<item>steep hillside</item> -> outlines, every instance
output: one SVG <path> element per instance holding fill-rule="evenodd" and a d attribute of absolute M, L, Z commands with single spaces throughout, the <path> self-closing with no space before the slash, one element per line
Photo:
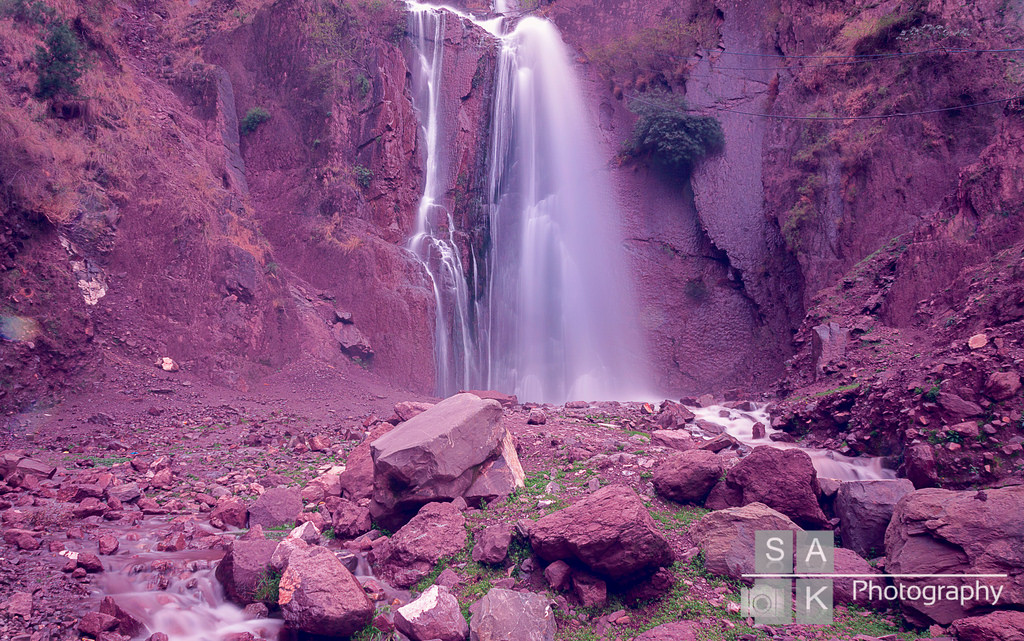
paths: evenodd
<path fill-rule="evenodd" d="M 2 218 L 4 323 L 2 404 L 8 411 L 45 398 L 112 358 L 144 363 L 165 355 L 219 383 L 243 388 L 295 358 L 310 356 L 348 368 L 350 355 L 397 386 L 425 391 L 433 390 L 432 341 L 433 299 L 424 273 L 402 246 L 410 233 L 421 184 L 419 129 L 406 82 L 405 13 L 399 3 L 313 2 L 95 5 L 27 3 L 5 2 L 0 27 L 0 60 L 7 71 L 0 95 Z M 474 166 L 482 108 L 471 80 L 489 48 L 478 47 L 480 36 L 455 23 L 447 36 L 464 42 L 465 87 L 456 82 L 470 115 L 454 114 L 468 131 L 466 165 Z M 49 66 L 35 52 L 62 29 L 81 78 L 66 75 L 52 96 L 38 90 Z"/>

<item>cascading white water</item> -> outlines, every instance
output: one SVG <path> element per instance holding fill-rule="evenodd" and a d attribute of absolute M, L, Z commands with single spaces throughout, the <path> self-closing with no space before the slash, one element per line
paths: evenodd
<path fill-rule="evenodd" d="M 410 32 L 418 58 L 412 72 L 414 100 L 421 119 L 426 150 L 424 190 L 410 247 L 426 268 L 432 282 L 437 307 L 435 342 L 438 393 L 445 396 L 460 389 L 484 387 L 517 394 L 524 401 L 560 402 L 574 398 L 626 399 L 639 396 L 646 388 L 639 365 L 642 352 L 607 169 L 603 165 L 567 50 L 553 24 L 535 17 L 522 18 L 507 35 L 501 18 L 482 21 L 452 9 L 410 2 Z M 471 296 L 450 213 L 445 206 L 442 180 L 450 152 L 445 144 L 452 138 L 441 126 L 445 18 L 449 15 L 472 21 L 498 37 L 500 48 L 491 125 L 487 212 L 490 230 L 486 292 Z M 510 8 L 499 0 L 494 11 L 501 13 Z"/>
<path fill-rule="evenodd" d="M 469 315 L 471 302 L 462 258 L 454 237 L 455 225 L 451 213 L 444 205 L 444 189 L 441 177 L 446 158 L 441 145 L 440 104 L 446 11 L 427 5 L 410 3 L 409 31 L 418 57 L 411 71 L 414 104 L 420 115 L 422 140 L 425 144 L 425 160 L 424 191 L 418 207 L 415 232 L 408 245 L 425 267 L 431 281 L 436 304 L 435 341 L 436 385 L 441 395 L 447 395 L 467 386 L 475 376 L 476 348 Z"/>
<path fill-rule="evenodd" d="M 489 388 L 515 393 L 527 401 L 561 402 L 573 398 L 625 399 L 644 390 L 639 363 L 642 352 L 607 169 L 602 162 L 567 50 L 553 24 L 540 18 L 526 17 L 502 40 L 493 110 L 489 186 L 490 243 L 486 313 L 484 361 Z"/>

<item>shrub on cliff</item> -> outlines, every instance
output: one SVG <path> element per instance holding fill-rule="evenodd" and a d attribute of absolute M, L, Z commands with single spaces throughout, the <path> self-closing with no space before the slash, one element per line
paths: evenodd
<path fill-rule="evenodd" d="M 239 129 L 241 134 L 245 135 L 254 132 L 261 125 L 270 119 L 270 113 L 262 107 L 257 106 L 248 110 L 240 123 Z"/>
<path fill-rule="evenodd" d="M 638 116 L 632 137 L 627 146 L 630 154 L 636 157 L 647 157 L 670 170 L 688 174 L 696 163 L 707 156 L 721 151 L 724 147 L 724 135 L 719 122 L 715 117 L 689 114 L 685 102 L 680 98 L 667 93 L 649 93 L 634 98 L 629 107 Z"/>
<path fill-rule="evenodd" d="M 41 99 L 47 99 L 61 94 L 74 95 L 78 93 L 78 81 L 86 67 L 82 52 L 81 42 L 64 21 L 55 21 L 50 24 L 44 46 L 37 46 L 35 54 L 38 83 L 35 95 Z"/>

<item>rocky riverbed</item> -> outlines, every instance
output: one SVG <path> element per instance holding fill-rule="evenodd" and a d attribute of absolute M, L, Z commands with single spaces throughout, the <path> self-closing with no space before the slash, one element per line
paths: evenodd
<path fill-rule="evenodd" d="M 574 402 L 552 408 L 522 405 L 497 393 L 460 394 L 434 406 L 435 399 L 407 398 L 362 382 L 340 401 L 323 393 L 342 375 L 325 369 L 297 375 L 279 398 L 256 394 L 223 396 L 214 388 L 193 388 L 181 374 L 163 372 L 129 385 L 139 399 L 125 403 L 121 394 L 98 393 L 22 418 L 23 433 L 8 435 L 2 465 L 3 542 L 0 578 L 5 587 L 0 637 L 25 641 L 90 637 L 103 641 L 134 639 L 282 639 L 311 634 L 368 639 L 589 639 L 920 638 L 1003 639 L 1020 633 L 1024 596 L 1020 486 L 959 492 L 916 487 L 879 466 L 837 461 L 796 447 L 767 424 L 762 405 L 707 397 L 659 404 Z M 751 572 L 755 529 L 836 531 L 836 573 L 873 575 L 919 572 L 1004 574 L 1000 607 L 992 614 L 981 600 L 946 608 L 855 594 L 851 581 L 835 581 L 836 625 L 767 627 L 739 614 L 743 574 Z M 877 577 L 870 585 L 898 587 L 928 582 Z"/>

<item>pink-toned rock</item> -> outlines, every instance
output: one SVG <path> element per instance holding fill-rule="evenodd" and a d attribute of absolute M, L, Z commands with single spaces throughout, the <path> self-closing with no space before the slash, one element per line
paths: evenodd
<path fill-rule="evenodd" d="M 547 421 L 547 415 L 541 408 L 535 408 L 530 410 L 527 421 L 528 424 L 533 425 L 544 425 Z"/>
<path fill-rule="evenodd" d="M 681 404 L 670 400 L 666 400 L 661 403 L 660 411 L 656 418 L 657 423 L 662 429 L 669 430 L 674 430 L 681 429 L 685 424 L 694 420 L 695 416 L 691 411 Z"/>
<path fill-rule="evenodd" d="M 23 619 L 27 620 L 31 617 L 33 610 L 33 597 L 31 592 L 15 592 L 7 600 L 4 605 L 9 616 L 19 616 Z"/>
<path fill-rule="evenodd" d="M 352 539 L 369 531 L 372 525 L 370 512 L 366 507 L 362 507 L 353 502 L 343 499 L 332 502 L 331 514 L 332 518 L 332 526 L 336 537 L 342 539 Z"/>
<path fill-rule="evenodd" d="M 301 512 L 296 518 L 296 525 L 300 526 L 308 523 L 312 525 L 320 532 L 322 532 L 331 526 L 331 522 L 327 519 L 330 515 L 325 516 L 319 512 Z"/>
<path fill-rule="evenodd" d="M 102 535 L 98 541 L 98 550 L 101 555 L 111 555 L 117 552 L 119 546 L 119 542 L 117 538 L 111 535 Z"/>
<path fill-rule="evenodd" d="M 1024 511 L 1024 486 L 1019 485 L 976 491 L 952 491 L 933 488 L 917 490 L 904 496 L 897 505 L 885 536 L 886 571 L 893 574 L 1008 574 L 1007 579 L 984 579 L 985 585 L 1003 588 L 998 605 L 1005 608 L 1024 607 L 1024 521 L 1019 517 Z M 903 601 L 902 608 L 904 616 L 917 625 L 936 623 L 946 625 L 957 619 L 979 614 L 990 605 L 979 598 L 965 603 L 942 601 L 929 605 L 924 601 Z M 911 579 L 895 579 L 898 585 L 975 585 L 975 578 Z"/>
<path fill-rule="evenodd" d="M 174 486 L 174 478 L 171 469 L 168 467 L 157 471 L 150 480 L 151 487 L 162 489 L 168 489 Z"/>
<path fill-rule="evenodd" d="M 752 452 L 728 471 L 721 492 L 718 487 L 708 499 L 706 506 L 713 509 L 741 506 L 756 502 L 762 503 L 790 517 L 798 524 L 819 528 L 826 524 L 827 520 L 818 503 L 820 491 L 817 481 L 817 475 L 809 456 L 800 449 L 781 449 L 765 445 L 754 448 Z"/>
<path fill-rule="evenodd" d="M 834 574 L 862 575 L 856 579 L 852 578 L 836 578 L 832 580 L 833 586 L 833 598 L 835 603 L 855 605 L 866 607 L 884 608 L 888 603 L 881 599 L 871 600 L 869 591 L 860 584 L 855 596 L 854 591 L 854 580 L 860 583 L 866 581 L 869 585 L 884 589 L 886 583 L 885 579 L 870 579 L 868 575 L 881 574 L 879 570 L 873 567 L 863 558 L 855 552 L 849 549 L 836 547 L 833 552 L 834 568 Z"/>
<path fill-rule="evenodd" d="M 681 430 L 655 430 L 651 436 L 651 445 L 664 447 L 680 451 L 685 451 L 693 449 L 694 443 L 692 436 L 688 432 Z"/>
<path fill-rule="evenodd" d="M 506 524 L 498 524 L 487 527 L 477 539 L 472 551 L 472 559 L 479 563 L 497 564 L 505 561 L 512 536 L 512 527 Z"/>
<path fill-rule="evenodd" d="M 701 628 L 696 622 L 688 621 L 677 621 L 664 624 L 651 629 L 634 638 L 633 641 L 697 641 L 697 634 Z"/>
<path fill-rule="evenodd" d="M 374 470 L 370 447 L 373 442 L 390 432 L 395 427 L 389 423 L 384 422 L 376 425 L 365 440 L 350 453 L 346 461 L 346 470 L 339 475 L 339 483 L 344 497 L 353 501 L 371 497 L 373 493 Z"/>
<path fill-rule="evenodd" d="M 374 607 L 359 583 L 330 550 L 316 546 L 293 552 L 279 583 L 279 601 L 285 619 L 294 629 L 311 634 L 338 636 L 350 636 L 368 624 L 373 617 Z"/>
<path fill-rule="evenodd" d="M 498 402 L 463 393 L 447 398 L 425 412 L 403 423 L 371 444 L 371 454 L 374 466 L 373 478 L 374 488 L 370 509 L 374 519 L 386 527 L 400 526 L 423 505 L 432 501 L 449 501 L 461 496 L 474 482 L 478 466 L 499 456 L 506 432 L 502 422 L 502 408 Z"/>
<path fill-rule="evenodd" d="M 755 532 L 759 530 L 781 530 L 800 531 L 800 527 L 783 514 L 761 503 L 753 503 L 740 507 L 723 509 L 707 514 L 691 528 L 690 533 L 695 545 L 704 553 L 705 566 L 710 572 L 751 583 L 751 579 L 741 576 L 754 572 Z"/>
<path fill-rule="evenodd" d="M 466 541 L 465 518 L 451 503 L 429 503 L 421 508 L 417 515 L 385 542 L 376 556 L 381 576 L 397 587 L 407 588 L 428 574 L 441 558 L 456 554 L 464 548 Z"/>
<path fill-rule="evenodd" d="M 690 450 L 677 453 L 659 461 L 655 466 L 652 481 L 657 493 L 676 502 L 700 504 L 723 475 L 724 466 L 720 456 L 705 450 Z"/>
<path fill-rule="evenodd" d="M 545 568 L 544 573 L 545 578 L 552 589 L 558 591 L 565 591 L 571 586 L 572 568 L 564 561 L 558 560 L 551 563 Z"/>
<path fill-rule="evenodd" d="M 103 489 L 97 484 L 73 483 L 65 483 L 60 488 L 57 493 L 58 500 L 69 502 L 80 502 L 87 498 L 101 498 L 104 493 Z"/>
<path fill-rule="evenodd" d="M 253 602 L 253 594 L 261 577 L 265 574 L 278 544 L 276 541 L 260 538 L 251 540 L 237 540 L 232 543 L 230 549 L 216 569 L 216 577 L 222 583 L 229 598 L 236 603 L 243 605 Z"/>
<path fill-rule="evenodd" d="M 541 518 L 529 527 L 529 538 L 534 552 L 543 560 L 579 560 L 597 574 L 612 579 L 632 579 L 654 571 L 672 562 L 672 553 L 667 541 L 657 528 L 642 501 L 630 487 L 610 484 L 567 508 Z"/>
<path fill-rule="evenodd" d="M 77 625 L 80 632 L 93 637 L 97 637 L 103 632 L 115 630 L 119 623 L 115 617 L 98 612 L 89 612 L 82 617 Z"/>
<path fill-rule="evenodd" d="M 403 422 L 407 421 L 433 407 L 433 403 L 409 401 L 403 401 L 396 404 L 394 408 L 394 412 Z"/>
<path fill-rule="evenodd" d="M 585 572 L 573 572 L 571 579 L 573 590 L 583 607 L 593 607 L 600 608 L 607 605 L 607 586 L 605 582 L 592 574 Z"/>
<path fill-rule="evenodd" d="M 250 526 L 260 525 L 264 528 L 274 528 L 294 524 L 297 516 L 304 509 L 300 493 L 297 489 L 277 487 L 266 490 L 248 509 L 248 518 Z"/>
<path fill-rule="evenodd" d="M 216 505 L 211 513 L 211 518 L 218 518 L 226 525 L 236 528 L 242 529 L 246 527 L 248 523 L 248 511 L 246 507 L 240 500 L 233 498 L 227 498 Z"/>
<path fill-rule="evenodd" d="M 517 592 L 500 588 L 493 588 L 481 599 L 470 620 L 470 641 L 492 641 L 504 640 L 527 641 L 554 641 L 557 625 L 550 600 L 540 595 L 527 592 Z"/>
<path fill-rule="evenodd" d="M 884 554 L 884 545 L 885 533 L 896 505 L 901 498 L 914 490 L 914 485 L 907 479 L 847 481 L 840 485 L 834 503 L 834 513 L 841 520 L 840 533 L 843 546 L 852 550 L 865 557 L 875 557 Z"/>
<path fill-rule="evenodd" d="M 1007 371 L 1005 372 L 994 372 L 989 375 L 986 382 L 984 390 L 986 395 L 994 401 L 1004 401 L 1012 398 L 1020 392 L 1021 388 L 1021 378 L 1015 371 Z"/>
<path fill-rule="evenodd" d="M 129 637 L 135 637 L 139 635 L 144 631 L 145 627 L 142 623 L 122 608 L 118 604 L 112 596 L 107 596 L 102 599 L 100 606 L 100 612 L 113 617 L 118 621 L 117 631 Z"/>
<path fill-rule="evenodd" d="M 960 619 L 952 622 L 951 629 L 958 641 L 1024 641 L 1024 612 L 1009 610 L 1002 610 L 979 616 Z"/>
<path fill-rule="evenodd" d="M 503 408 L 512 408 L 519 404 L 516 395 L 510 395 L 494 390 L 464 390 L 460 393 L 467 393 L 472 394 L 482 399 L 489 400 L 495 400 L 499 402 Z"/>
<path fill-rule="evenodd" d="M 465 641 L 469 634 L 469 627 L 462 613 L 457 599 L 444 587 L 434 585 L 427 589 L 420 597 L 398 609 L 395 614 L 395 628 L 414 641 Z"/>
<path fill-rule="evenodd" d="M 9 545 L 17 546 L 19 549 L 29 551 L 39 549 L 40 543 L 38 536 L 34 533 L 30 531 L 21 529 L 9 529 L 4 532 L 4 541 Z"/>
<path fill-rule="evenodd" d="M 97 498 L 90 497 L 81 501 L 72 511 L 74 518 L 86 518 L 90 516 L 97 516 L 101 515 L 107 510 L 107 506 Z"/>
<path fill-rule="evenodd" d="M 917 489 L 933 487 L 938 483 L 937 464 L 932 447 L 924 442 L 908 447 L 904 453 L 905 474 Z"/>
<path fill-rule="evenodd" d="M 90 573 L 99 573 L 105 571 L 102 562 L 96 554 L 85 552 L 81 552 L 78 554 L 77 563 L 78 567 L 83 569 Z"/>

